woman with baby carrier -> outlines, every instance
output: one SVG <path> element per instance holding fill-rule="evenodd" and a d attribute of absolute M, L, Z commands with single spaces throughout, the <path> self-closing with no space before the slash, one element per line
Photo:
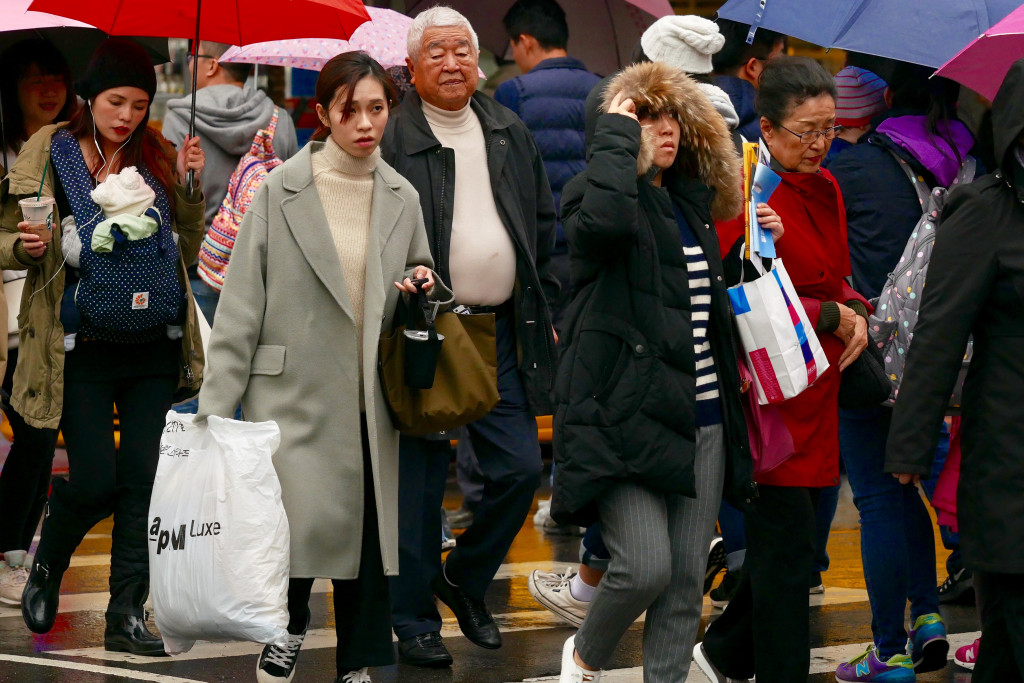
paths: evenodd
<path fill-rule="evenodd" d="M 147 124 L 156 85 L 155 74 L 145 50 L 130 41 L 110 39 L 98 47 L 76 89 L 85 102 L 68 123 L 45 126 L 26 142 L 0 190 L 0 268 L 28 270 L 20 314 L 20 360 L 14 378 L 11 404 L 33 427 L 62 429 L 68 453 L 69 479 L 56 482 L 48 502 L 40 541 L 22 599 L 22 615 L 32 632 L 47 633 L 55 622 L 61 579 L 77 546 L 93 525 L 113 513 L 110 583 L 104 643 L 107 650 L 147 655 L 163 655 L 162 641 L 147 630 L 143 606 L 148 594 L 147 515 L 165 414 L 179 390 L 195 392 L 201 383 L 202 350 L 184 263 L 194 261 L 203 235 L 205 202 L 198 186 L 188 196 L 182 183 L 189 168 L 199 177 L 205 162 L 196 137 L 189 140 L 178 153 Z M 25 220 L 18 200 L 52 198 L 52 219 Z M 78 269 L 73 269 L 57 234 L 62 218 L 80 248 Z M 64 323 L 77 322 L 77 339 L 66 341 Z M 120 443 L 116 443 L 112 417 L 116 406 L 120 422 Z M 63 312 L 60 300 L 70 291 Z"/>

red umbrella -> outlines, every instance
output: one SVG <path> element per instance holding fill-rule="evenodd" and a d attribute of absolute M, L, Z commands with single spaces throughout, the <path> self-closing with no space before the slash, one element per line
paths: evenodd
<path fill-rule="evenodd" d="M 357 27 L 370 19 L 362 0 L 205 0 L 160 0 L 154 3 L 138 0 L 34 0 L 29 9 L 83 21 L 112 35 L 125 35 L 193 38 L 193 57 L 198 56 L 199 40 L 239 45 L 272 40 L 295 38 L 348 38 Z M 192 105 L 190 136 L 194 135 L 195 97 L 195 74 L 193 74 Z"/>

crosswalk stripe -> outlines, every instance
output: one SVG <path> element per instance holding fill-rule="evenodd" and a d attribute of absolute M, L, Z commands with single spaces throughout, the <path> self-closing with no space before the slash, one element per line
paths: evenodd
<path fill-rule="evenodd" d="M 204 683 L 197 680 L 120 668 L 100 666 L 75 662 L 14 655 L 0 654 L 0 661 L 29 665 L 100 674 L 141 681 L 149 681 L 155 683 Z"/>
<path fill-rule="evenodd" d="M 870 643 L 857 643 L 812 649 L 809 675 L 833 673 L 840 663 L 847 661 L 864 652 Z M 626 669 L 609 670 L 602 673 L 601 679 L 602 683 L 643 683 L 643 667 L 633 667 Z M 951 661 L 956 650 L 960 647 L 973 643 L 976 638 L 980 637 L 980 631 L 948 635 L 950 646 L 948 658 Z M 687 680 L 699 683 L 709 680 L 695 663 L 691 663 L 690 671 Z M 522 683 L 545 683 L 559 680 L 558 675 L 523 679 Z"/>

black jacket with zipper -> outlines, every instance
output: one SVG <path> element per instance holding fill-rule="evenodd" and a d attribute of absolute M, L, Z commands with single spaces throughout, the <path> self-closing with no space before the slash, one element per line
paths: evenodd
<path fill-rule="evenodd" d="M 575 296 L 566 316 L 562 354 L 555 390 L 554 453 L 557 465 L 551 515 L 560 523 L 586 525 L 598 520 L 595 499 L 616 481 L 630 480 L 657 491 L 695 496 L 694 471 L 696 385 L 688 276 L 673 206 L 679 209 L 697 237 L 708 261 L 712 290 L 712 308 L 708 332 L 718 374 L 725 435 L 726 478 L 724 494 L 729 501 L 746 509 L 756 496 L 748 437 L 740 400 L 736 353 L 720 254 L 710 207 L 716 192 L 699 180 L 669 170 L 663 174 L 663 188 L 652 185 L 647 174 L 637 177 L 637 161 L 641 146 L 641 126 L 624 116 L 603 115 L 596 125 L 588 170 L 576 177 L 563 191 L 563 222 L 569 243 Z"/>
<path fill-rule="evenodd" d="M 490 181 L 497 210 L 516 247 L 517 260 L 514 299 L 519 365 L 530 407 L 535 416 L 551 413 L 550 391 L 555 372 L 556 350 L 548 302 L 553 300 L 559 289 L 558 279 L 550 272 L 550 256 L 555 240 L 555 213 L 553 200 L 541 157 L 528 129 L 516 115 L 485 94 L 476 92 L 470 102 L 484 132 Z M 449 267 L 456 173 L 454 150 L 442 146 L 433 133 L 422 111 L 421 100 L 416 92 L 410 92 L 390 120 L 381 143 L 382 158 L 408 180 L 418 191 L 436 273 L 446 282 L 451 282 Z"/>

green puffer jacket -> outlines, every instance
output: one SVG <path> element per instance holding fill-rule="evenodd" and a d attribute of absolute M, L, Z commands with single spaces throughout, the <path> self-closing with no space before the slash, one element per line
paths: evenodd
<path fill-rule="evenodd" d="M 13 380 L 11 405 L 30 425 L 40 428 L 58 428 L 62 412 L 64 377 L 64 333 L 59 318 L 61 300 L 64 288 L 64 260 L 58 232 L 41 259 L 35 259 L 28 254 L 18 236 L 21 216 L 18 200 L 38 192 L 54 133 L 66 123 L 44 127 L 26 142 L 10 172 L 0 185 L 0 269 L 28 270 L 18 318 L 19 334 L 19 360 Z M 175 189 L 175 214 L 172 228 L 179 236 L 178 277 L 186 291 L 187 310 L 186 327 L 181 343 L 179 389 L 184 393 L 194 393 L 201 387 L 204 358 L 195 304 L 185 269 L 185 261 L 195 261 L 204 235 L 205 200 L 200 192 L 198 200 L 188 201 L 183 186 L 177 185 Z M 54 196 L 54 175 L 51 163 L 42 186 L 42 196 Z M 175 154 L 172 146 L 164 140 L 169 155 Z M 60 225 L 60 215 L 55 215 L 54 225 Z"/>

